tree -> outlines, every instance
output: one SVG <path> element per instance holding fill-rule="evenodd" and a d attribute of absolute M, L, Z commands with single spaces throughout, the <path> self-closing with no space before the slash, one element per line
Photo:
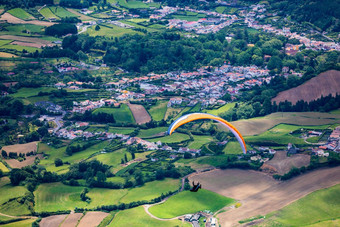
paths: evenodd
<path fill-rule="evenodd" d="M 193 158 L 192 157 L 192 156 L 189 152 L 185 152 L 184 154 L 184 158 L 187 159 Z"/>
<path fill-rule="evenodd" d="M 6 151 L 4 150 L 2 150 L 2 154 L 3 158 L 7 158 L 7 156 L 8 156 Z"/>
<path fill-rule="evenodd" d="M 95 28 L 96 31 L 99 31 L 101 29 L 99 25 L 96 25 Z"/>
<path fill-rule="evenodd" d="M 102 171 L 98 171 L 96 175 L 98 183 L 99 182 L 105 182 L 106 180 L 106 176 Z"/>
<path fill-rule="evenodd" d="M 127 155 L 125 153 L 124 158 L 125 162 L 128 162 Z"/>
<path fill-rule="evenodd" d="M 57 160 L 56 158 L 54 162 L 56 167 L 61 166 L 63 165 L 63 161 L 59 158 L 57 158 Z"/>
<path fill-rule="evenodd" d="M 272 56 L 269 61 L 268 64 L 268 66 L 267 66 L 269 70 L 273 70 L 276 69 L 280 71 L 281 71 L 282 65 L 282 60 L 277 56 Z"/>

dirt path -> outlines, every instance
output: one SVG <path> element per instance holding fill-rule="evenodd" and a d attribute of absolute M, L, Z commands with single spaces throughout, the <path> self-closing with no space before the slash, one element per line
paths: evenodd
<path fill-rule="evenodd" d="M 30 219 L 37 219 L 37 217 L 33 216 L 13 216 L 1 213 L 0 214 L 2 216 L 3 216 L 11 218 L 15 218 Z"/>
<path fill-rule="evenodd" d="M 264 215 L 280 209 L 312 192 L 321 189 L 330 187 L 340 183 L 340 165 L 339 167 L 320 169 L 304 174 L 287 181 L 279 182 L 274 180 L 270 177 L 260 172 L 243 170 L 220 170 L 201 174 L 192 178 L 191 180 L 199 180 L 203 187 L 207 189 L 238 200 L 242 203 L 241 207 L 222 213 L 217 216 L 220 220 L 221 226 L 238 226 L 238 221 L 258 215 Z"/>

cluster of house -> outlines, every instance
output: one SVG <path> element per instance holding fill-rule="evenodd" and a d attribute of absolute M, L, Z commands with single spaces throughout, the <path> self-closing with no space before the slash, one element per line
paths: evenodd
<path fill-rule="evenodd" d="M 36 106 L 44 109 L 51 113 L 57 114 L 62 112 L 62 107 L 56 104 L 49 101 L 38 101 L 40 102 L 36 102 L 35 105 Z"/>
<path fill-rule="evenodd" d="M 67 83 L 66 84 L 62 82 L 59 82 L 54 85 L 55 87 L 59 89 L 62 88 L 66 88 L 74 90 L 77 90 L 82 89 L 82 85 L 94 85 L 94 83 L 92 82 L 85 82 L 87 83 L 83 82 L 75 81 L 71 81 Z"/>
<path fill-rule="evenodd" d="M 267 32 L 273 33 L 277 35 L 282 35 L 292 39 L 294 38 L 300 41 L 300 43 L 304 44 L 307 48 L 315 50 L 324 50 L 328 51 L 331 50 L 335 50 L 340 51 L 340 45 L 339 43 L 331 42 L 327 42 L 312 40 L 306 37 L 302 34 L 299 34 L 295 32 L 291 32 L 290 29 L 285 27 L 281 29 L 273 27 L 272 25 L 266 24 L 259 24 L 256 20 L 256 18 L 264 18 L 265 16 L 263 13 L 266 11 L 264 7 L 264 5 L 254 5 L 253 7 L 252 5 L 252 10 L 246 14 L 245 18 L 245 22 L 248 26 L 249 27 L 257 29 L 261 29 Z M 289 54 L 294 54 L 298 51 L 296 50 L 297 46 L 293 47 L 289 47 L 287 50 Z"/>
<path fill-rule="evenodd" d="M 338 153 L 340 152 L 340 126 L 337 126 L 332 132 L 328 138 L 328 142 L 324 145 L 318 147 L 318 152 L 320 152 L 326 150 L 331 150 Z"/>

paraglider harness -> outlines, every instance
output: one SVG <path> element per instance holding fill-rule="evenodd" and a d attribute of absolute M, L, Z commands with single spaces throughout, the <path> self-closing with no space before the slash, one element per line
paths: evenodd
<path fill-rule="evenodd" d="M 198 182 L 195 186 L 194 180 L 192 183 L 193 187 L 189 190 L 192 192 L 197 192 L 200 188 L 201 190 L 201 184 Z"/>

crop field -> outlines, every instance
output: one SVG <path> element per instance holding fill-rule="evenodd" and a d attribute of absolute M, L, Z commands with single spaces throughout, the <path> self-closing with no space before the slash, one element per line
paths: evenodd
<path fill-rule="evenodd" d="M 5 35 L 6 34 L 15 36 L 18 40 L 22 39 L 21 41 L 30 39 L 30 38 L 34 40 L 40 40 L 39 38 L 35 38 L 23 31 L 28 31 L 31 33 L 33 33 L 42 34 L 42 33 L 44 26 L 37 25 L 31 24 L 12 24 L 5 26 L 6 31 L 1 32 L 1 34 Z"/>
<path fill-rule="evenodd" d="M 9 13 L 15 17 L 19 18 L 23 20 L 26 20 L 35 19 L 35 18 L 24 10 L 20 8 L 15 8 L 8 11 L 8 13 Z"/>
<path fill-rule="evenodd" d="M 36 220 L 32 219 L 28 219 L 20 221 L 7 224 L 1 225 L 4 227 L 25 227 L 32 226 L 32 223 Z"/>
<path fill-rule="evenodd" d="M 21 162 L 15 159 L 7 159 L 5 160 L 8 165 L 12 168 L 20 168 L 31 165 L 33 164 L 36 157 L 40 158 L 41 160 L 42 156 L 43 155 L 36 155 L 32 156 L 26 157 L 26 160 L 22 161 Z"/>
<path fill-rule="evenodd" d="M 67 17 L 78 17 L 72 13 L 64 8 L 63 7 L 59 7 L 51 6 L 49 8 L 51 12 L 60 18 Z"/>
<path fill-rule="evenodd" d="M 7 13 L 2 14 L 0 18 L 0 21 L 7 21 L 8 23 L 15 24 L 31 24 L 43 26 L 50 26 L 56 23 L 51 22 L 35 20 L 31 20 L 27 21 L 21 19 L 14 16 L 9 13 L 5 12 Z"/>
<path fill-rule="evenodd" d="M 13 40 L 0 40 L 0 46 L 1 46 L 11 43 Z"/>
<path fill-rule="evenodd" d="M 190 181 L 200 182 L 203 188 L 216 192 L 222 195 L 243 201 L 241 207 L 216 215 L 220 220 L 221 225 L 228 226 L 238 223 L 238 221 L 258 215 L 265 215 L 269 213 L 280 209 L 294 201 L 301 198 L 310 193 L 317 190 L 335 185 L 340 183 L 340 174 L 339 176 L 340 167 L 333 167 L 335 168 L 321 169 L 312 171 L 296 177 L 290 180 L 281 182 L 274 180 L 272 177 L 260 172 L 246 170 L 232 169 L 211 171 L 194 176 L 189 178 Z M 314 203 L 314 208 L 319 203 Z"/>
<path fill-rule="evenodd" d="M 130 9 L 145 9 L 150 7 L 154 7 L 158 8 L 160 7 L 160 3 L 153 3 L 155 2 L 147 3 L 142 2 L 144 1 L 134 0 L 110 0 L 107 2 L 116 3 L 117 3 L 122 7 Z"/>
<path fill-rule="evenodd" d="M 4 52 L 0 52 L 0 57 L 3 58 L 16 58 L 19 56 L 16 55 Z"/>
<path fill-rule="evenodd" d="M 144 130 L 140 130 L 138 136 L 139 137 L 144 138 L 151 137 L 155 135 L 157 135 L 161 133 L 165 133 L 166 132 L 168 128 L 166 127 L 155 127 L 157 128 L 153 128 Z"/>
<path fill-rule="evenodd" d="M 5 177 L 2 177 L 0 181 L 1 185 L 0 186 L 0 195 L 1 193 L 0 200 L 0 205 L 4 203 L 13 198 L 15 198 L 23 196 L 27 191 L 27 190 L 25 187 L 21 186 L 12 186 L 10 183 L 10 182 L 9 178 Z"/>
<path fill-rule="evenodd" d="M 82 202 L 80 198 L 80 194 L 84 187 L 76 186 L 78 187 L 64 185 L 61 183 L 50 183 L 46 184 L 40 184 L 34 193 L 35 197 L 35 210 L 38 212 L 47 211 L 51 211 L 64 210 L 73 209 L 76 207 L 86 207 L 87 203 L 83 201 Z"/>
<path fill-rule="evenodd" d="M 126 34 L 134 34 L 138 33 L 139 34 L 143 34 L 135 31 L 131 29 L 122 28 L 115 25 L 109 24 L 103 24 L 105 25 L 100 25 L 99 24 L 100 28 L 97 32 L 95 29 L 95 26 L 89 27 L 85 33 L 90 35 L 91 36 L 99 36 L 116 37 L 120 37 Z"/>
<path fill-rule="evenodd" d="M 204 112 L 218 116 L 219 115 L 226 112 L 230 109 L 234 107 L 235 105 L 235 103 L 228 103 L 223 106 L 217 109 L 209 110 L 202 111 Z"/>
<path fill-rule="evenodd" d="M 118 127 L 110 127 L 108 131 L 111 133 L 125 134 L 129 134 L 133 132 L 134 130 L 134 128 L 130 128 L 126 127 L 128 128 Z"/>
<path fill-rule="evenodd" d="M 171 227 L 176 226 L 183 227 L 187 227 L 191 226 L 191 225 L 187 223 L 182 223 L 180 220 L 162 221 L 158 220 L 151 217 L 145 212 L 143 206 L 138 207 L 118 212 L 112 221 L 108 226 L 111 227 L 131 226 L 138 227 L 146 227 L 144 226 L 152 227 L 156 227 L 160 226 L 165 227 Z"/>
<path fill-rule="evenodd" d="M 108 216 L 110 214 L 108 213 L 96 211 L 88 211 L 90 212 L 86 212 L 85 216 L 82 218 L 77 226 L 80 227 L 98 226 L 104 218 Z"/>
<path fill-rule="evenodd" d="M 243 153 L 242 149 L 240 145 L 237 141 L 229 141 L 223 151 L 226 154 L 241 154 Z M 251 148 L 246 144 L 248 150 Z"/>
<path fill-rule="evenodd" d="M 129 107 L 137 124 L 144 124 L 151 121 L 151 118 L 149 114 L 144 107 L 145 106 L 133 104 L 128 104 Z"/>
<path fill-rule="evenodd" d="M 153 206 L 149 209 L 150 213 L 151 213 L 157 217 L 162 218 L 171 218 L 190 213 L 193 213 L 204 210 L 209 210 L 215 212 L 224 207 L 234 202 L 234 200 L 230 198 L 225 197 L 213 192 L 209 191 L 205 189 L 201 189 L 197 192 L 193 193 L 189 191 L 184 191 L 177 194 L 169 198 L 168 200 L 161 204 Z"/>
<path fill-rule="evenodd" d="M 245 120 L 238 120 L 231 123 L 240 131 L 243 136 L 253 135 L 257 135 L 265 132 L 276 125 L 284 123 L 285 124 L 292 124 L 304 126 L 314 126 L 339 123 L 340 119 L 340 115 L 338 114 L 327 113 L 311 112 L 287 112 L 283 113 L 274 113 L 263 117 L 253 118 Z"/>
<path fill-rule="evenodd" d="M 131 154 L 128 152 L 127 152 L 125 148 L 121 149 L 116 151 L 103 154 L 96 155 L 95 157 L 91 158 L 92 159 L 96 159 L 101 162 L 108 165 L 113 166 L 115 166 L 120 165 L 122 157 L 123 159 L 125 154 L 126 154 L 129 161 L 131 158 Z"/>
<path fill-rule="evenodd" d="M 202 18 L 205 18 L 206 16 L 205 14 L 201 13 L 186 12 L 185 16 L 184 14 L 171 14 L 172 18 L 177 19 L 189 21 L 197 21 Z"/>
<path fill-rule="evenodd" d="M 4 173 L 10 172 L 9 171 L 9 170 L 1 161 L 0 164 L 0 170 Z"/>
<path fill-rule="evenodd" d="M 15 45 L 10 44 L 2 46 L 2 48 L 13 50 L 15 50 L 21 52 L 25 50 L 28 52 L 34 52 L 38 50 L 39 52 L 40 50 L 40 49 L 35 47 L 31 47 L 25 46 Z"/>
<path fill-rule="evenodd" d="M 157 105 L 152 106 L 149 110 L 150 115 L 151 115 L 153 120 L 156 121 L 162 121 L 160 120 L 164 119 L 166 111 L 167 111 L 167 101 L 159 100 L 158 100 L 156 104 Z"/>
<path fill-rule="evenodd" d="M 215 10 L 217 12 L 221 14 L 225 11 L 226 7 L 224 6 L 218 6 L 220 7 L 216 7 Z"/>
<path fill-rule="evenodd" d="M 47 217 L 43 218 L 39 224 L 39 226 L 43 227 L 56 226 L 60 226 L 60 225 L 65 219 L 68 215 L 66 214 L 62 215 L 54 215 Z"/>
<path fill-rule="evenodd" d="M 50 8 L 46 7 L 45 7 L 39 11 L 40 14 L 45 17 L 45 19 L 53 18 L 58 19 L 60 18 L 54 14 L 51 10 Z"/>
<path fill-rule="evenodd" d="M 101 112 L 109 114 L 112 114 L 117 123 L 135 123 L 135 122 L 134 118 L 130 109 L 126 104 L 123 104 L 119 107 L 121 108 L 100 108 L 93 111 L 93 114 L 99 113 Z"/>
<path fill-rule="evenodd" d="M 43 45 L 49 45 L 53 43 L 49 40 L 46 40 L 46 37 L 42 38 L 30 37 L 26 37 L 15 35 L 2 35 L 1 34 L 0 39 L 14 40 L 17 41 L 26 42 L 35 43 Z M 27 25 L 20 25 L 10 26 L 5 29 L 13 29 L 13 31 L 17 32 L 16 30 L 28 29 L 30 30 L 32 29 L 37 30 L 41 30 L 42 28 L 42 26 L 26 24 Z"/>
<path fill-rule="evenodd" d="M 71 213 L 73 214 L 69 214 L 65 220 L 64 220 L 60 226 L 63 227 L 73 227 L 77 225 L 79 220 L 83 217 L 83 214 L 81 213 Z M 40 223 L 41 225 L 41 222 Z"/>
<path fill-rule="evenodd" d="M 74 9 L 67 8 L 67 10 L 76 16 L 81 20 L 86 20 L 84 21 L 93 20 L 97 20 L 94 18 L 80 13 Z"/>
<path fill-rule="evenodd" d="M 265 142 L 281 145 L 285 145 L 289 143 L 298 144 L 306 144 L 302 138 L 299 138 L 290 134 L 289 133 L 295 130 L 297 130 L 301 128 L 308 129 L 325 129 L 331 125 L 310 126 L 304 126 L 292 125 L 284 124 L 280 124 L 270 129 L 265 132 L 260 134 L 261 135 L 249 136 L 245 137 L 245 141 L 249 143 L 256 142 L 266 143 Z"/>
<path fill-rule="evenodd" d="M 213 137 L 209 136 L 203 136 L 193 135 L 194 141 L 190 142 L 189 141 L 188 148 L 193 149 L 197 149 L 201 148 L 204 144 L 210 143 L 209 142 L 213 141 Z"/>
<path fill-rule="evenodd" d="M 19 153 L 23 153 L 25 154 L 32 151 L 36 152 L 37 150 L 37 142 L 29 142 L 31 143 L 22 144 L 18 144 L 5 146 L 1 149 L 4 150 L 8 153 L 7 154 L 10 152 L 13 152 L 19 154 Z"/>
<path fill-rule="evenodd" d="M 161 138 L 148 139 L 148 141 L 152 142 L 156 142 L 161 141 L 163 143 L 176 143 L 184 141 L 190 139 L 190 137 L 186 134 L 178 133 L 174 133 L 170 136 L 160 137 Z"/>
<path fill-rule="evenodd" d="M 340 218 L 339 214 L 340 206 L 340 197 L 338 196 L 340 193 L 340 184 L 334 186 L 329 188 L 316 191 L 302 198 L 278 211 L 273 213 L 274 215 L 264 222 L 278 225 L 291 226 L 298 226 L 314 224 L 324 221 L 332 220 Z"/>

